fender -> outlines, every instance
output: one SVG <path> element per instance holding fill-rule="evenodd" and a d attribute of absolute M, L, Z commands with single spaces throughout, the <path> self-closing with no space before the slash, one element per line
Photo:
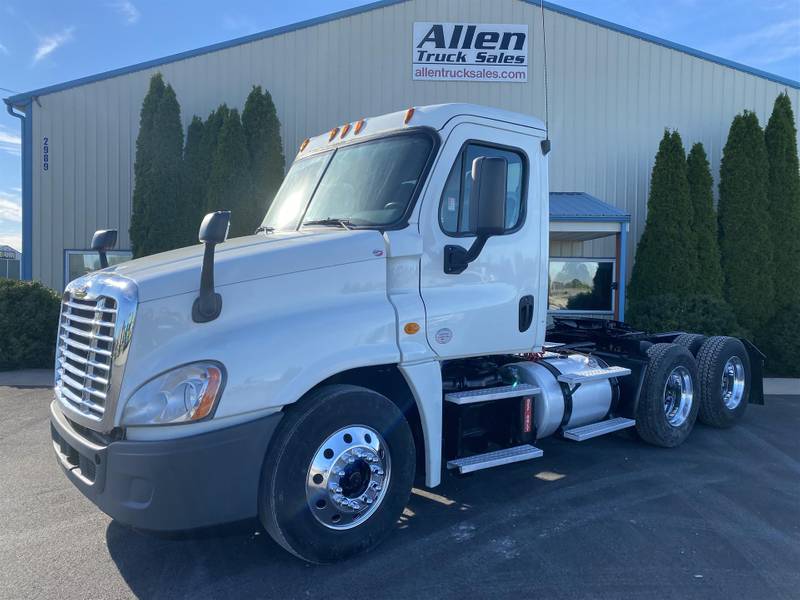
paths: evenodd
<path fill-rule="evenodd" d="M 434 360 L 411 364 L 400 364 L 399 368 L 411 390 L 419 411 L 424 441 L 426 456 L 426 486 L 432 488 L 441 484 L 442 450 L 442 381 L 440 364 Z"/>

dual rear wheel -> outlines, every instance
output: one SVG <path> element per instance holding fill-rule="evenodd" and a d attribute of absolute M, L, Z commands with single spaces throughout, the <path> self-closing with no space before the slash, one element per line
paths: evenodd
<path fill-rule="evenodd" d="M 748 354 L 740 340 L 723 336 L 707 337 L 691 334 L 682 334 L 672 344 L 663 343 L 655 344 L 648 349 L 649 362 L 646 368 L 636 416 L 638 434 L 645 442 L 664 447 L 673 447 L 682 443 L 690 433 L 696 420 L 715 427 L 730 427 L 744 414 L 749 397 L 751 373 Z"/>

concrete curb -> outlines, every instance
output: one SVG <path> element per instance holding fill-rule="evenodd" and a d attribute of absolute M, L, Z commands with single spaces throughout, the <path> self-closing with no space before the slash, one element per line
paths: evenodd
<path fill-rule="evenodd" d="M 25 369 L 27 370 L 8 371 L 0 372 L 0 387 L 6 387 L 45 388 L 53 386 L 54 374 L 52 369 Z"/>
<path fill-rule="evenodd" d="M 44 388 L 53 386 L 53 371 L 49 369 L 30 369 L 26 370 L 0 372 L 0 387 L 19 387 Z M 800 396 L 800 378 L 764 378 L 764 395 Z"/>
<path fill-rule="evenodd" d="M 800 396 L 800 379 L 796 378 L 764 378 L 764 395 Z"/>

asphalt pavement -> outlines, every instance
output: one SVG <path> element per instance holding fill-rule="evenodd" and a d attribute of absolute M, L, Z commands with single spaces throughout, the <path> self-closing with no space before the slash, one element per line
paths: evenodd
<path fill-rule="evenodd" d="M 460 478 L 448 476 L 438 489 L 416 490 L 397 530 L 372 553 L 332 566 L 310 566 L 285 553 L 253 522 L 168 538 L 135 531 L 114 522 L 89 503 L 64 477 L 53 458 L 47 419 L 50 390 L 0 387 L 0 598 L 284 598 L 678 598 L 800 598 L 800 398 L 770 397 L 764 407 L 751 405 L 740 426 L 725 431 L 698 425 L 683 447 L 669 450 L 646 446 L 623 432 L 581 443 L 551 438 L 540 442 L 545 457 Z"/>

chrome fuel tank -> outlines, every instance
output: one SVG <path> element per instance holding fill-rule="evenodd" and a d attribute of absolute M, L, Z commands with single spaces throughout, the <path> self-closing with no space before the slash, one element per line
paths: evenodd
<path fill-rule="evenodd" d="M 603 361 L 581 354 L 559 354 L 547 353 L 543 359 L 509 364 L 500 369 L 504 380 L 510 383 L 525 383 L 535 385 L 541 389 L 541 393 L 535 397 L 533 417 L 538 439 L 554 434 L 561 427 L 568 429 L 596 422 L 605 418 L 611 407 L 614 392 L 610 380 L 602 380 L 581 384 L 572 395 L 571 401 L 565 397 L 561 384 L 557 380 L 558 375 L 607 366 Z"/>

